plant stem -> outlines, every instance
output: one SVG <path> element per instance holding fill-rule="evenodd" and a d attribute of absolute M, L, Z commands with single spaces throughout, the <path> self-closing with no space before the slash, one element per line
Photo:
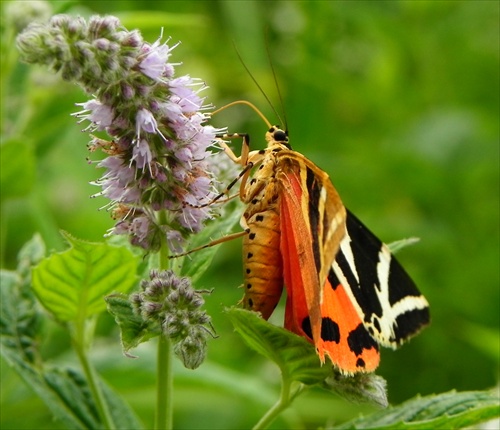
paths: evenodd
<path fill-rule="evenodd" d="M 253 428 L 253 430 L 266 429 L 274 420 L 278 415 L 288 407 L 290 403 L 293 396 L 290 395 L 291 386 L 291 382 L 288 377 L 283 376 L 282 381 L 281 392 L 279 400 L 272 406 Z"/>
<path fill-rule="evenodd" d="M 157 399 L 156 410 L 155 429 L 172 429 L 173 421 L 173 384 L 172 361 L 171 341 L 162 335 L 159 337 L 157 360 Z"/>
<path fill-rule="evenodd" d="M 173 385 L 172 356 L 172 345 L 170 340 L 162 334 L 159 337 L 157 356 L 157 396 L 155 422 L 155 429 L 163 429 L 168 430 L 173 428 Z M 164 270 L 168 269 L 170 265 L 170 261 L 168 257 L 168 247 L 165 235 L 163 235 L 161 247 L 159 252 L 160 264 L 160 269 Z M 163 210 L 159 215 L 159 221 L 160 225 L 165 224 L 167 218 Z"/>
<path fill-rule="evenodd" d="M 105 400 L 100 386 L 97 379 L 95 370 L 90 363 L 84 345 L 83 347 L 84 342 L 81 342 L 74 339 L 73 343 L 79 359 L 87 379 L 88 384 L 90 389 L 99 414 L 99 416 L 105 428 L 110 430 L 114 430 L 115 426 L 106 401 Z"/>

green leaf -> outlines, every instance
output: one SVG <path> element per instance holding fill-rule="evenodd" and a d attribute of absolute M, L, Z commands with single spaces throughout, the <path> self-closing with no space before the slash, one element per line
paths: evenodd
<path fill-rule="evenodd" d="M 40 321 L 40 315 L 37 309 L 35 299 L 31 289 L 26 286 L 22 278 L 15 272 L 2 270 L 0 273 L 0 332 L 2 347 L 7 349 L 12 348 L 16 350 L 23 360 L 30 362 L 34 362 L 38 361 L 37 352 L 37 341 L 36 336 L 39 329 Z"/>
<path fill-rule="evenodd" d="M 26 288 L 21 277 L 15 272 L 1 271 L 0 276 L 1 286 L 0 290 L 1 298 L 0 329 L 1 354 L 6 363 L 17 373 L 46 404 L 54 415 L 68 428 L 81 429 L 86 428 L 67 408 L 54 392 L 47 387 L 42 372 L 37 339 L 40 327 L 40 316 L 36 310 L 34 297 L 31 289 Z"/>
<path fill-rule="evenodd" d="M 366 429 L 370 428 L 385 429 L 409 429 L 413 430 L 422 429 L 455 429 L 473 426 L 484 421 L 500 417 L 500 400 L 497 392 L 483 391 L 459 392 L 452 391 L 446 393 L 414 398 L 398 406 L 347 422 L 336 429 Z"/>
<path fill-rule="evenodd" d="M 388 405 L 387 393 L 386 388 L 387 384 L 384 378 L 374 373 L 360 373 L 350 376 L 343 375 L 335 370 L 332 375 L 325 380 L 324 387 L 336 393 L 340 396 L 354 403 L 368 403 L 380 407 L 386 408 Z"/>
<path fill-rule="evenodd" d="M 96 407 L 84 377 L 80 372 L 69 368 L 38 368 L 26 361 L 13 349 L 2 348 L 2 356 L 5 360 L 40 398 L 51 412 L 56 420 L 60 421 L 65 427 L 73 429 L 94 429 L 103 427 L 97 413 Z M 115 393 L 106 385 L 100 381 L 104 396 L 110 407 L 110 411 L 116 426 L 123 429 L 142 428 L 130 407 Z"/>
<path fill-rule="evenodd" d="M 237 207 L 230 210 L 225 210 L 224 215 L 217 219 L 212 221 L 198 234 L 193 236 L 189 244 L 189 249 L 193 249 L 202 246 L 206 245 L 230 231 L 235 224 L 241 217 L 241 212 L 237 209 L 239 205 L 234 205 Z M 195 283 L 209 267 L 218 249 L 218 245 L 209 246 L 187 256 L 183 257 L 179 264 L 180 268 L 180 276 L 185 276 L 191 278 L 192 283 Z"/>
<path fill-rule="evenodd" d="M 54 416 L 64 427 L 74 429 L 102 428 L 88 385 L 80 372 L 62 367 L 52 368 L 44 366 L 39 350 L 42 320 L 46 314 L 39 312 L 29 280 L 29 271 L 24 278 L 21 273 L 2 270 L 0 274 L 0 345 L 0 352 L 7 365 L 11 367 L 42 400 Z M 141 426 L 127 404 L 108 387 L 100 381 L 105 397 L 109 404 L 114 421 L 118 428 L 140 428 Z M 41 257 L 44 246 L 36 235 L 20 252 L 18 258 L 24 270 L 28 260 L 34 262 Z"/>
<path fill-rule="evenodd" d="M 419 242 L 420 240 L 419 238 L 415 237 L 409 237 L 411 238 L 402 239 L 397 241 L 391 242 L 388 246 L 391 252 L 392 253 L 396 253 L 400 251 L 400 250 L 404 248 L 415 244 Z"/>
<path fill-rule="evenodd" d="M 68 406 L 74 416 L 89 429 L 102 428 L 102 424 L 100 420 L 88 386 L 84 377 L 80 372 L 70 368 L 64 369 L 54 368 L 44 372 L 43 376 L 48 388 L 52 390 L 64 404 Z M 101 381 L 99 381 L 106 401 L 109 405 L 110 412 L 114 423 L 118 429 L 137 429 L 142 427 L 131 408 L 109 387 Z"/>
<path fill-rule="evenodd" d="M 327 365 L 321 366 L 319 359 L 313 346 L 303 338 L 282 328 L 273 325 L 264 320 L 257 313 L 234 307 L 226 311 L 235 329 L 250 347 L 277 364 L 281 371 L 284 380 L 298 381 L 309 385 L 323 382 L 332 372 L 331 367 Z"/>
<path fill-rule="evenodd" d="M 66 251 L 52 255 L 41 262 L 38 266 L 33 269 L 33 289 L 41 302 L 59 321 L 75 321 L 80 318 L 85 318 L 104 311 L 106 307 L 103 297 L 112 292 L 128 292 L 136 283 L 136 272 L 137 262 L 135 257 L 127 250 L 123 248 L 117 248 L 104 243 L 90 243 L 64 235 L 72 247 Z"/>
<path fill-rule="evenodd" d="M 56 420 L 60 420 L 65 427 L 73 429 L 84 429 L 89 427 L 82 422 L 81 418 L 77 416 L 71 411 L 63 400 L 47 384 L 44 378 L 42 371 L 31 363 L 25 360 L 21 350 L 15 348 L 14 345 L 8 345 L 11 347 L 6 347 L 3 340 L 1 353 L 2 357 L 5 361 L 24 381 L 38 396 L 44 402 L 51 412 Z"/>
<path fill-rule="evenodd" d="M 148 323 L 143 320 L 141 316 L 135 313 L 127 295 L 123 294 L 114 294 L 106 297 L 105 300 L 107 304 L 108 310 L 113 316 L 120 329 L 120 334 L 123 352 L 127 355 L 129 350 L 136 347 L 141 343 L 161 333 L 159 331 L 155 333 L 150 327 Z"/>
<path fill-rule="evenodd" d="M 9 198 L 21 197 L 27 194 L 31 191 L 34 182 L 36 169 L 35 168 L 35 157 L 31 146 L 24 140 L 11 139 L 0 145 L 0 189 L 2 190 L 1 197 L 2 200 Z"/>
<path fill-rule="evenodd" d="M 18 265 L 17 270 L 22 276 L 26 276 L 31 269 L 31 267 L 37 264 L 42 260 L 46 253 L 46 248 L 41 236 L 37 232 L 30 241 L 26 242 L 21 249 L 18 255 Z"/>

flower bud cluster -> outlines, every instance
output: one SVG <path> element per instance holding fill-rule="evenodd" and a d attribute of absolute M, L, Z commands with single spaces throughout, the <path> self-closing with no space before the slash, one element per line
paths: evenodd
<path fill-rule="evenodd" d="M 127 234 L 132 244 L 154 251 L 159 249 L 162 240 L 166 240 L 170 248 L 178 253 L 187 235 L 200 231 L 204 221 L 212 216 L 211 209 L 205 205 L 215 196 L 213 155 L 210 151 L 217 134 L 223 131 L 205 124 L 209 108 L 199 94 L 206 86 L 200 81 L 187 76 L 175 76 L 175 64 L 169 61 L 173 47 L 158 40 L 152 44 L 145 42 L 138 31 L 126 31 L 116 17 L 91 17 L 87 23 L 83 18 L 56 15 L 46 24 L 34 23 L 18 36 L 17 43 L 25 62 L 44 64 L 61 73 L 63 78 L 80 84 L 93 98 L 81 104 L 82 110 L 74 115 L 81 121 L 90 121 L 87 131 L 108 133 L 110 141 L 95 136 L 90 144 L 90 151 L 102 150 L 106 156 L 97 165 L 106 171 L 95 184 L 101 187 L 100 194 L 112 200 L 109 205 L 116 223 L 109 234 Z"/>
<path fill-rule="evenodd" d="M 151 270 L 150 275 L 150 280 L 143 280 L 141 284 L 142 291 L 131 295 L 131 302 L 135 310 L 144 320 L 158 325 L 164 335 L 172 340 L 175 354 L 181 359 L 186 367 L 193 369 L 199 366 L 205 358 L 208 335 L 214 336 L 210 317 L 200 308 L 205 303 L 201 293 L 208 291 L 198 291 L 193 288 L 189 279 L 185 277 L 178 278 L 171 270 L 163 271 Z"/>

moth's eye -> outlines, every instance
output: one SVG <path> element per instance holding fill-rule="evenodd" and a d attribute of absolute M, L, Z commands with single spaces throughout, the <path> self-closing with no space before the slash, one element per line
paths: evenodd
<path fill-rule="evenodd" d="M 282 130 L 279 130 L 279 129 L 275 131 L 273 135 L 274 140 L 278 142 L 288 142 L 288 137 L 286 133 Z"/>

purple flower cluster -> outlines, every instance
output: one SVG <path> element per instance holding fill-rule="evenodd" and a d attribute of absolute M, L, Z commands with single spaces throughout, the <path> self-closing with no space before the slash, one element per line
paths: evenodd
<path fill-rule="evenodd" d="M 150 280 L 142 280 L 141 285 L 141 292 L 132 294 L 130 299 L 135 313 L 141 316 L 150 326 L 150 330 L 155 332 L 156 328 L 172 341 L 175 354 L 182 360 L 185 366 L 191 369 L 197 368 L 204 361 L 207 346 L 206 342 L 208 336 L 215 337 L 210 317 L 200 307 L 205 303 L 201 293 L 208 293 L 208 291 L 194 289 L 189 278 L 176 276 L 172 271 L 163 271 L 151 270 L 150 275 Z"/>
<path fill-rule="evenodd" d="M 105 170 L 104 175 L 94 183 L 102 188 L 99 194 L 111 199 L 110 207 L 116 223 L 109 234 L 128 234 L 132 243 L 148 250 L 158 250 L 163 240 L 167 241 L 169 248 L 178 252 L 187 236 L 200 230 L 205 220 L 211 217 L 210 207 L 199 207 L 211 201 L 215 194 L 213 171 L 214 165 L 210 148 L 220 130 L 206 124 L 209 108 L 199 93 L 206 87 L 202 82 L 187 76 L 175 77 L 175 64 L 168 61 L 174 47 L 158 40 L 152 44 L 145 42 L 138 31 L 130 32 L 122 28 L 120 22 L 114 17 L 94 17 L 87 21 L 58 14 L 46 24 L 34 24 L 18 37 L 18 46 L 26 61 L 46 64 L 61 72 L 64 79 L 78 82 L 94 98 L 81 104 L 82 110 L 74 115 L 81 121 L 90 121 L 87 131 L 106 132 L 112 139 L 108 141 L 95 136 L 90 144 L 91 151 L 101 149 L 107 156 L 96 165 Z"/>

